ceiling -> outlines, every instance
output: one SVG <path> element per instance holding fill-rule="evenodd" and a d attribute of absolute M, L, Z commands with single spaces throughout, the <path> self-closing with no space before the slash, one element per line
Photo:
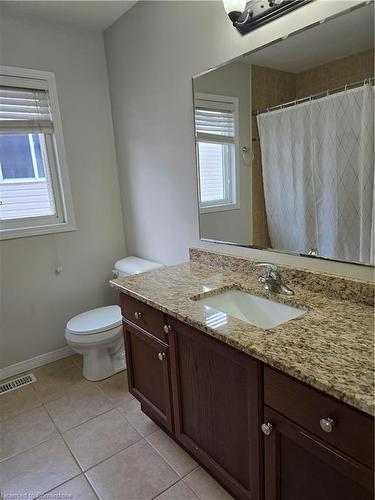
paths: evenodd
<path fill-rule="evenodd" d="M 374 5 L 370 4 L 339 16 L 270 46 L 259 50 L 240 59 L 241 62 L 268 67 L 279 70 L 297 73 L 340 58 L 361 52 L 374 47 Z"/>
<path fill-rule="evenodd" d="M 36 18 L 73 25 L 74 26 L 94 30 L 103 31 L 134 5 L 137 1 L 128 1 L 120 0 L 116 1 L 108 0 L 102 0 L 94 1 L 88 0 L 82 1 L 78 0 L 62 1 L 58 0 L 52 1 L 47 0 L 41 1 L 30 0 L 22 1 L 1 1 L 0 4 L 2 12 L 25 17 Z"/>

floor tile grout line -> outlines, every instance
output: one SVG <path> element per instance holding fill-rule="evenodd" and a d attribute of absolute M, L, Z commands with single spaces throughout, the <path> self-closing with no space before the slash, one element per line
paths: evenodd
<path fill-rule="evenodd" d="M 94 464 L 86 469 L 83 469 L 81 465 L 79 464 L 78 460 L 74 455 L 73 451 L 70 449 L 69 445 L 63 435 L 62 437 L 69 450 L 74 457 L 76 462 L 77 462 L 83 474 L 84 474 L 92 469 L 98 465 L 127 449 L 131 446 L 135 444 L 140 442 L 142 440 L 146 440 L 137 432 L 139 439 L 138 439 L 134 442 L 130 444 L 110 455 L 101 460 L 95 464 Z"/>
<path fill-rule="evenodd" d="M 45 443 L 54 439 L 58 438 L 60 433 L 57 430 L 58 434 L 50 437 L 38 443 L 15 454 L 0 460 L 0 464 L 9 460 L 13 459 L 19 455 L 23 453 L 28 452 L 33 449 Z"/>
<path fill-rule="evenodd" d="M 103 412 L 89 418 L 79 423 L 74 425 L 73 427 L 69 427 L 68 429 L 61 431 L 58 429 L 59 433 L 63 434 L 68 432 L 95 419 L 96 418 L 104 415 L 110 412 L 115 410 L 131 425 L 130 423 L 117 407 L 113 406 L 113 407 Z M 137 433 L 141 435 L 141 437 L 143 437 L 139 432 L 138 430 Z M 136 430 L 133 426 L 132 427 Z"/>
<path fill-rule="evenodd" d="M 133 428 L 136 432 L 142 436 L 142 438 L 146 440 L 146 438 L 155 432 L 160 429 L 157 429 L 151 433 L 144 436 L 134 425 L 127 417 L 126 415 L 122 413 L 120 409 L 117 408 L 118 410 L 121 414 Z M 141 409 L 140 411 L 143 413 Z"/>
<path fill-rule="evenodd" d="M 41 405 L 34 408 L 30 409 L 31 410 L 41 407 L 45 410 L 53 425 L 57 434 L 46 439 L 30 447 L 26 448 L 15 454 L 0 460 L 0 463 L 13 458 L 38 446 L 52 439 L 54 439 L 60 436 L 68 448 L 70 453 L 72 454 L 71 450 L 64 437 L 63 434 L 84 424 L 92 420 L 113 410 L 117 410 L 117 411 L 135 431 L 140 437 L 136 442 L 138 442 L 143 439 L 146 441 L 147 436 L 143 436 L 121 411 L 118 407 L 114 406 L 114 402 L 107 397 L 101 389 L 101 391 L 105 396 L 111 403 L 113 407 L 86 420 L 68 429 L 61 431 L 57 426 L 55 422 L 46 405 L 53 400 L 49 400 L 51 401 L 41 401 Z M 75 461 L 83 474 L 85 471 L 81 467 L 76 459 L 73 455 Z M 127 447 L 115 453 L 108 458 L 110 458 L 121 451 L 127 448 Z M 64 396 L 57 398 L 52 401 L 56 401 L 58 399 L 62 399 Z M 158 428 L 156 430 L 152 432 L 157 432 Z M 90 470 L 93 466 L 86 470 Z M 148 434 L 151 435 L 152 433 Z"/>
<path fill-rule="evenodd" d="M 88 384 L 87 387 L 93 388 L 97 389 L 99 393 L 103 396 L 114 406 L 115 406 L 115 404 L 109 396 L 105 394 L 105 393 L 99 386 L 92 384 L 91 386 L 90 382 L 85 379 L 83 379 L 76 383 L 72 383 L 72 387 L 67 388 L 67 391 L 71 391 L 80 390 L 84 388 L 83 384 L 82 387 L 78 387 L 78 383 L 79 384 L 83 383 Z M 40 399 L 43 404 L 47 404 L 56 401 L 65 397 L 66 397 L 66 394 L 62 395 L 60 395 L 51 399 L 46 400 L 46 399 L 42 400 L 40 395 L 39 397 Z"/>
<path fill-rule="evenodd" d="M 36 500 L 40 499 L 45 495 L 46 495 L 55 489 L 61 486 L 78 477 L 84 474 L 81 472 L 64 481 L 63 482 L 56 485 L 52 488 L 47 491 L 44 492 L 36 498 Z"/>
<path fill-rule="evenodd" d="M 232 497 L 231 497 L 229 493 L 225 490 L 221 484 L 217 482 L 215 478 L 205 470 L 202 466 L 198 465 L 195 469 L 181 479 L 193 492 L 200 500 L 208 500 L 204 497 L 201 497 L 191 484 L 189 484 L 186 480 L 187 476 L 191 474 L 197 470 L 198 469 L 200 469 L 210 476 L 210 478 L 214 480 L 229 496 L 232 500 L 236 500 Z"/>
<path fill-rule="evenodd" d="M 136 443 L 145 438 L 129 421 L 123 413 L 115 406 L 84 421 L 68 429 L 61 431 L 57 426 L 46 405 L 49 401 L 47 402 L 42 402 L 41 406 L 45 410 L 53 425 L 57 434 L 46 439 L 30 447 L 24 449 L 13 455 L 0 459 L 0 463 L 4 462 L 7 460 L 12 459 L 20 454 L 28 451 L 46 442 L 56 438 L 60 436 L 68 448 L 78 466 L 81 471 L 81 474 L 85 472 L 80 465 L 72 453 L 70 448 L 63 435 L 63 434 L 84 424 L 90 421 L 111 411 L 116 410 L 136 432 L 140 436 Z M 110 458 L 119 452 L 116 453 L 106 458 Z M 126 447 L 119 451 L 120 452 L 127 448 Z M 86 469 L 89 470 L 96 465 Z M 39 407 L 31 408 L 33 409 L 40 408 Z"/>
<path fill-rule="evenodd" d="M 181 479 L 185 477 L 193 471 L 197 467 L 195 467 L 190 471 L 185 474 L 181 475 L 181 473 L 177 471 L 177 470 L 168 460 L 165 456 L 163 456 L 161 452 L 145 437 L 145 439 L 152 447 L 176 473 L 179 477 Z M 185 453 L 186 453 L 178 444 L 173 441 L 173 443 L 177 446 Z M 155 433 L 153 433 L 148 436 L 150 436 Z"/>
<path fill-rule="evenodd" d="M 98 462 L 97 464 L 93 465 L 87 469 L 83 472 L 85 475 L 97 466 L 119 454 L 133 446 L 140 443 L 142 441 L 143 441 L 151 446 L 148 442 L 145 437 L 141 436 L 141 439 L 140 439 L 128 446 L 123 449 L 118 451 L 112 455 Z M 166 460 L 158 453 L 159 457 L 174 471 L 172 472 L 176 472 Z M 177 473 L 178 478 L 177 482 L 183 478 L 178 474 Z M 191 471 L 190 470 L 189 475 Z"/>
<path fill-rule="evenodd" d="M 96 467 L 96 466 L 101 464 L 107 460 L 117 455 L 126 449 L 128 449 L 132 446 L 139 443 L 142 440 L 149 444 L 145 437 L 142 437 L 141 439 L 131 445 L 118 452 L 117 452 L 110 457 L 108 457 L 99 462 L 88 469 L 83 473 L 92 488 L 95 489 L 93 484 L 91 483 L 90 478 L 86 476 L 86 473 L 89 472 Z M 175 482 L 174 482 L 165 489 L 159 492 L 157 495 L 152 497 L 151 500 L 153 500 L 183 479 L 177 474 L 178 477 Z M 171 467 L 169 463 L 162 457 L 160 456 L 166 464 L 170 467 Z M 176 472 L 174 469 L 172 471 Z M 96 489 L 95 492 L 96 494 Z"/>
<path fill-rule="evenodd" d="M 53 439 L 60 437 L 62 439 L 74 461 L 77 465 L 80 472 L 62 483 L 57 484 L 52 488 L 41 495 L 44 495 L 56 488 L 77 477 L 78 476 L 83 475 L 90 485 L 90 486 L 94 491 L 96 496 L 98 496 L 93 486 L 86 475 L 86 473 L 90 471 L 98 465 L 102 463 L 143 440 L 152 447 L 157 454 L 177 475 L 178 479 L 164 491 L 168 489 L 192 472 L 191 471 L 182 477 L 167 460 L 158 451 L 146 438 L 159 430 L 157 429 L 146 436 L 142 436 L 139 432 L 119 409 L 115 407 L 91 418 L 74 427 L 65 431 L 61 431 L 57 427 L 44 403 L 42 405 L 51 420 L 58 434 L 43 441 L 12 456 L 0 461 L 1 462 L 15 457 L 20 454 L 30 450 Z M 112 410 L 116 410 L 138 434 L 139 438 L 137 441 L 109 456 L 88 468 L 89 469 L 84 470 L 73 453 L 65 439 L 63 433 L 78 427 L 87 422 Z M 157 494 L 157 496 L 163 493 L 163 491 Z"/>
<path fill-rule="evenodd" d="M 95 464 L 85 470 L 80 464 L 77 459 L 74 455 L 63 435 L 63 432 L 68 432 L 66 431 L 61 432 L 59 429 L 58 431 L 60 435 L 78 467 L 80 469 L 80 473 L 65 482 L 67 482 L 72 479 L 82 474 L 89 483 L 91 488 L 94 490 L 96 496 L 99 497 L 96 491 L 86 475 L 86 473 L 93 469 L 93 468 L 109 459 L 127 449 L 131 446 L 143 440 L 146 441 L 144 437 L 137 431 L 139 438 L 137 441 L 131 444 L 111 455 L 107 457 Z M 114 409 L 131 425 L 127 420 L 125 416 L 121 414 L 121 412 L 117 408 L 113 408 L 108 411 L 91 418 L 90 421 L 97 417 L 105 414 Z M 88 422 L 90 420 L 86 420 L 88 421 L 83 422 L 75 427 L 74 428 L 78 427 L 78 426 Z M 49 491 L 54 489 L 64 483 L 60 483 L 62 484 L 57 485 Z M 136 430 L 132 425 L 131 427 L 136 431 Z"/>
<path fill-rule="evenodd" d="M 183 482 L 188 488 L 192 490 L 199 500 L 205 500 L 204 498 L 199 496 L 193 489 L 185 480 L 184 482 L 184 477 L 185 477 L 198 468 L 199 468 L 199 464 L 197 467 L 184 476 L 182 477 L 178 477 L 180 478 L 168 487 L 157 494 L 156 496 L 152 497 L 152 499 L 150 500 L 157 500 L 157 498 L 161 495 L 166 492 L 177 484 L 181 482 Z"/>
<path fill-rule="evenodd" d="M 57 434 L 49 437 L 35 444 L 16 453 L 10 456 L 0 459 L 0 464 L 6 461 L 14 458 L 22 453 L 29 451 L 34 448 L 53 439 L 57 438 L 60 433 L 59 429 L 58 429 L 46 408 L 45 408 L 43 404 L 42 405 L 43 409 L 45 410 L 53 425 Z M 39 406 L 32 409 L 33 410 L 40 407 Z"/>
<path fill-rule="evenodd" d="M 97 414 L 97 415 L 91 417 L 75 425 L 64 430 L 62 430 L 58 429 L 61 434 L 65 433 L 73 429 L 75 429 L 81 425 L 82 425 L 90 421 L 115 409 L 117 408 L 113 407 L 109 409 Z M 52 416 L 51 417 L 53 420 Z"/>
<path fill-rule="evenodd" d="M 142 440 L 145 441 L 145 440 L 143 437 L 140 439 L 128 446 L 123 449 L 116 452 L 112 455 L 101 460 L 96 464 L 91 466 L 83 472 L 85 475 L 97 466 L 119 454 L 133 446 L 141 442 Z"/>
<path fill-rule="evenodd" d="M 91 483 L 89 476 L 88 478 L 86 475 L 85 473 L 84 476 L 86 480 L 87 480 L 90 486 L 99 500 L 103 500 L 102 499 L 100 496 L 100 495 L 95 488 L 95 486 L 92 481 Z"/>
<path fill-rule="evenodd" d="M 178 480 L 174 482 L 166 488 L 158 493 L 158 494 L 152 497 L 151 500 L 155 500 L 161 495 L 173 487 L 181 481 L 181 478 L 178 479 Z"/>
<path fill-rule="evenodd" d="M 82 471 L 82 469 L 76 458 L 73 454 L 64 437 L 62 432 L 58 429 L 57 429 L 60 436 L 68 450 L 70 454 L 73 458 L 75 463 L 77 464 L 79 470 Z M 52 418 L 47 408 L 46 409 L 46 410 L 51 419 L 53 419 Z"/>
<path fill-rule="evenodd" d="M 82 475 L 89 484 L 91 489 L 93 490 L 96 497 L 100 500 L 98 495 L 97 494 L 97 493 L 89 481 L 85 474 L 85 472 L 78 461 L 78 460 L 74 455 L 68 444 L 65 439 L 62 432 L 58 429 L 58 432 L 60 436 L 64 443 L 77 466 L 80 472 L 66 481 L 55 486 L 50 491 L 73 479 L 78 476 Z M 44 495 L 48 493 L 48 491 L 43 494 Z M 46 410 L 49 414 L 47 407 Z M 113 410 L 111 409 L 112 410 L 107 410 L 109 411 Z"/>
<path fill-rule="evenodd" d="M 9 416 L 4 417 L 0 416 L 0 424 L 6 421 L 6 420 L 13 419 L 23 414 L 38 408 L 44 404 L 41 402 L 35 406 L 28 408 L 17 413 Z"/>

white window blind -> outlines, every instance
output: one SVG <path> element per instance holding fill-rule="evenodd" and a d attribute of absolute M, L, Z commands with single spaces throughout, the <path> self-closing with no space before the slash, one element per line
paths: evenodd
<path fill-rule="evenodd" d="M 36 89 L 18 88 L 2 85 L 0 80 L 0 128 L 1 132 L 34 131 L 38 131 L 49 132 L 53 131 L 53 123 L 50 108 L 48 90 Z"/>
<path fill-rule="evenodd" d="M 195 113 L 196 129 L 197 135 L 203 138 L 208 135 L 211 136 L 220 136 L 219 140 L 223 140 L 234 143 L 235 129 L 234 110 L 220 110 L 206 109 L 197 107 Z"/>
<path fill-rule="evenodd" d="M 227 206 L 235 203 L 235 177 L 236 173 L 235 150 L 236 119 L 234 102 L 225 102 L 208 99 L 195 99 L 195 124 L 199 173 L 199 186 L 201 207 Z"/>

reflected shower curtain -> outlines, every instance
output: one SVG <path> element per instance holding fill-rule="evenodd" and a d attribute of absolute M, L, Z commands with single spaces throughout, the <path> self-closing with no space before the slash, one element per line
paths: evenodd
<path fill-rule="evenodd" d="M 367 263 L 374 263 L 374 90 L 370 84 L 278 110 L 258 115 L 258 124 L 261 146 L 263 180 L 268 227 L 272 248 L 306 254 L 315 248 L 320 256 L 336 259 Z"/>

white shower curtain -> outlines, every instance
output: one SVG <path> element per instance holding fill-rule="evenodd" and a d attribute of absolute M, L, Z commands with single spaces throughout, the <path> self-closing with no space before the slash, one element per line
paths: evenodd
<path fill-rule="evenodd" d="M 361 87 L 259 115 L 257 116 L 261 147 L 263 179 L 268 227 L 272 248 L 302 253 L 316 249 L 321 257 L 367 263 L 374 263 L 374 90 L 370 84 Z"/>

